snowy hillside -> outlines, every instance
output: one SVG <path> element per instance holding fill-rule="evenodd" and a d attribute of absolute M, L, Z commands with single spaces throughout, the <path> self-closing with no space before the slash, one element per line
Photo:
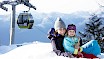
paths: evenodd
<path fill-rule="evenodd" d="M 36 43 L 29 44 L 16 48 L 14 47 L 16 46 L 12 46 L 11 48 L 15 48 L 16 49 L 11 50 L 11 51 L 4 54 L 2 54 L 0 55 L 0 59 L 8 59 L 6 58 L 11 59 L 54 59 L 52 58 L 57 59 L 58 59 L 62 58 L 63 59 L 63 58 L 66 59 L 68 58 L 61 57 L 57 57 L 55 53 L 52 52 L 51 44 L 49 43 L 38 43 L 34 42 Z M 5 50 L 4 48 L 3 51 Z M 9 47 L 9 49 L 10 49 L 10 48 Z"/>
<path fill-rule="evenodd" d="M 0 47 L 0 51 L 1 55 L 0 53 L 0 59 L 69 59 L 69 58 L 61 56 L 57 56 L 53 51 L 52 53 L 52 48 L 50 43 L 46 43 L 36 42 L 32 42 L 34 43 L 29 43 L 21 44 L 24 46 L 18 45 L 20 44 L 16 45 L 6 46 L 2 46 Z M 103 53 L 102 55 L 98 55 L 101 57 L 103 57 L 104 55 Z M 21 47 L 16 47 L 19 46 Z"/>

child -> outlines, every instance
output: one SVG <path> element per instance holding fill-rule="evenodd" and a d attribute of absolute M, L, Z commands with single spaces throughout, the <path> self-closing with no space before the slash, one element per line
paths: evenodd
<path fill-rule="evenodd" d="M 52 41 L 51 42 L 53 49 L 53 51 L 59 56 L 72 57 L 73 57 L 70 53 L 66 53 L 64 50 L 64 48 L 62 44 L 63 44 L 63 40 L 65 36 L 66 29 L 66 25 L 65 24 L 61 19 L 62 18 L 57 18 L 56 22 L 55 20 L 54 28 L 51 28 L 51 29 L 48 34 L 48 38 Z"/>
<path fill-rule="evenodd" d="M 83 57 L 83 54 L 80 52 L 82 52 L 82 48 L 81 48 L 79 43 L 80 39 L 77 37 L 76 37 L 75 33 L 76 35 L 76 26 L 72 24 L 70 24 L 69 26 L 68 24 L 67 31 L 67 35 L 64 39 L 63 44 L 65 51 L 68 52 L 72 53 L 75 57 Z"/>
<path fill-rule="evenodd" d="M 87 44 L 89 44 L 90 45 L 90 47 L 87 48 L 82 48 L 82 47 L 80 47 L 79 41 L 81 40 L 78 37 L 77 38 L 75 34 L 76 34 L 76 26 L 72 24 L 69 24 L 67 28 L 67 36 L 64 38 L 64 41 L 63 41 L 63 46 L 66 52 L 69 52 L 72 53 L 74 56 L 78 58 L 82 57 L 81 58 L 84 57 L 84 58 L 97 58 L 92 51 L 90 54 L 87 53 L 88 54 L 84 53 L 85 52 L 89 50 L 90 52 L 92 49 L 93 51 L 97 51 L 96 49 L 94 49 L 95 48 L 95 45 L 97 46 L 97 43 L 95 41 L 91 42 L 91 44 L 89 42 Z M 91 45 L 93 44 L 93 42 L 95 42 L 94 44 L 94 46 Z M 86 47 L 87 45 L 85 44 L 85 46 L 84 47 Z M 84 51 L 84 52 L 81 52 Z M 96 44 L 95 44 L 96 43 Z M 92 46 L 92 47 L 91 46 Z M 88 50 L 87 50 L 88 49 Z"/>

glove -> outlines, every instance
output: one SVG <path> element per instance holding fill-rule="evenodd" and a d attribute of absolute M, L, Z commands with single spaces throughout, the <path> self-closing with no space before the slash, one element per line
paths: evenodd
<path fill-rule="evenodd" d="M 76 43 L 74 47 L 76 48 L 74 49 L 79 49 L 80 47 L 78 43 Z"/>
<path fill-rule="evenodd" d="M 78 52 L 78 56 L 79 58 L 83 58 L 83 54 L 80 52 Z"/>
<path fill-rule="evenodd" d="M 53 28 L 51 28 L 48 32 L 48 38 L 50 39 L 56 35 L 53 33 L 55 33 L 55 29 Z"/>
<path fill-rule="evenodd" d="M 50 29 L 48 34 L 52 35 L 53 36 L 54 36 L 55 30 L 56 29 L 52 28 Z"/>

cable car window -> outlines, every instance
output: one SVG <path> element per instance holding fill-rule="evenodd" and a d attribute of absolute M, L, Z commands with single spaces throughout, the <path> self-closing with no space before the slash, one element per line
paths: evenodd
<path fill-rule="evenodd" d="M 31 14 L 29 14 L 29 17 L 32 21 L 33 19 L 33 18 Z"/>
<path fill-rule="evenodd" d="M 23 19 L 24 21 L 28 20 L 28 15 L 23 15 Z"/>
<path fill-rule="evenodd" d="M 24 26 L 28 26 L 28 24 L 26 23 L 24 23 Z"/>
<path fill-rule="evenodd" d="M 22 15 L 19 15 L 18 18 L 19 21 L 22 20 Z"/>

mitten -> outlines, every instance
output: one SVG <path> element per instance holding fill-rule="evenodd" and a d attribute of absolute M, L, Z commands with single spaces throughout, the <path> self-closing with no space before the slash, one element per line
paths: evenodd
<path fill-rule="evenodd" d="M 46 36 L 50 39 L 55 36 L 54 32 L 55 34 L 55 30 L 56 29 L 52 28 L 48 31 L 48 36 Z"/>

